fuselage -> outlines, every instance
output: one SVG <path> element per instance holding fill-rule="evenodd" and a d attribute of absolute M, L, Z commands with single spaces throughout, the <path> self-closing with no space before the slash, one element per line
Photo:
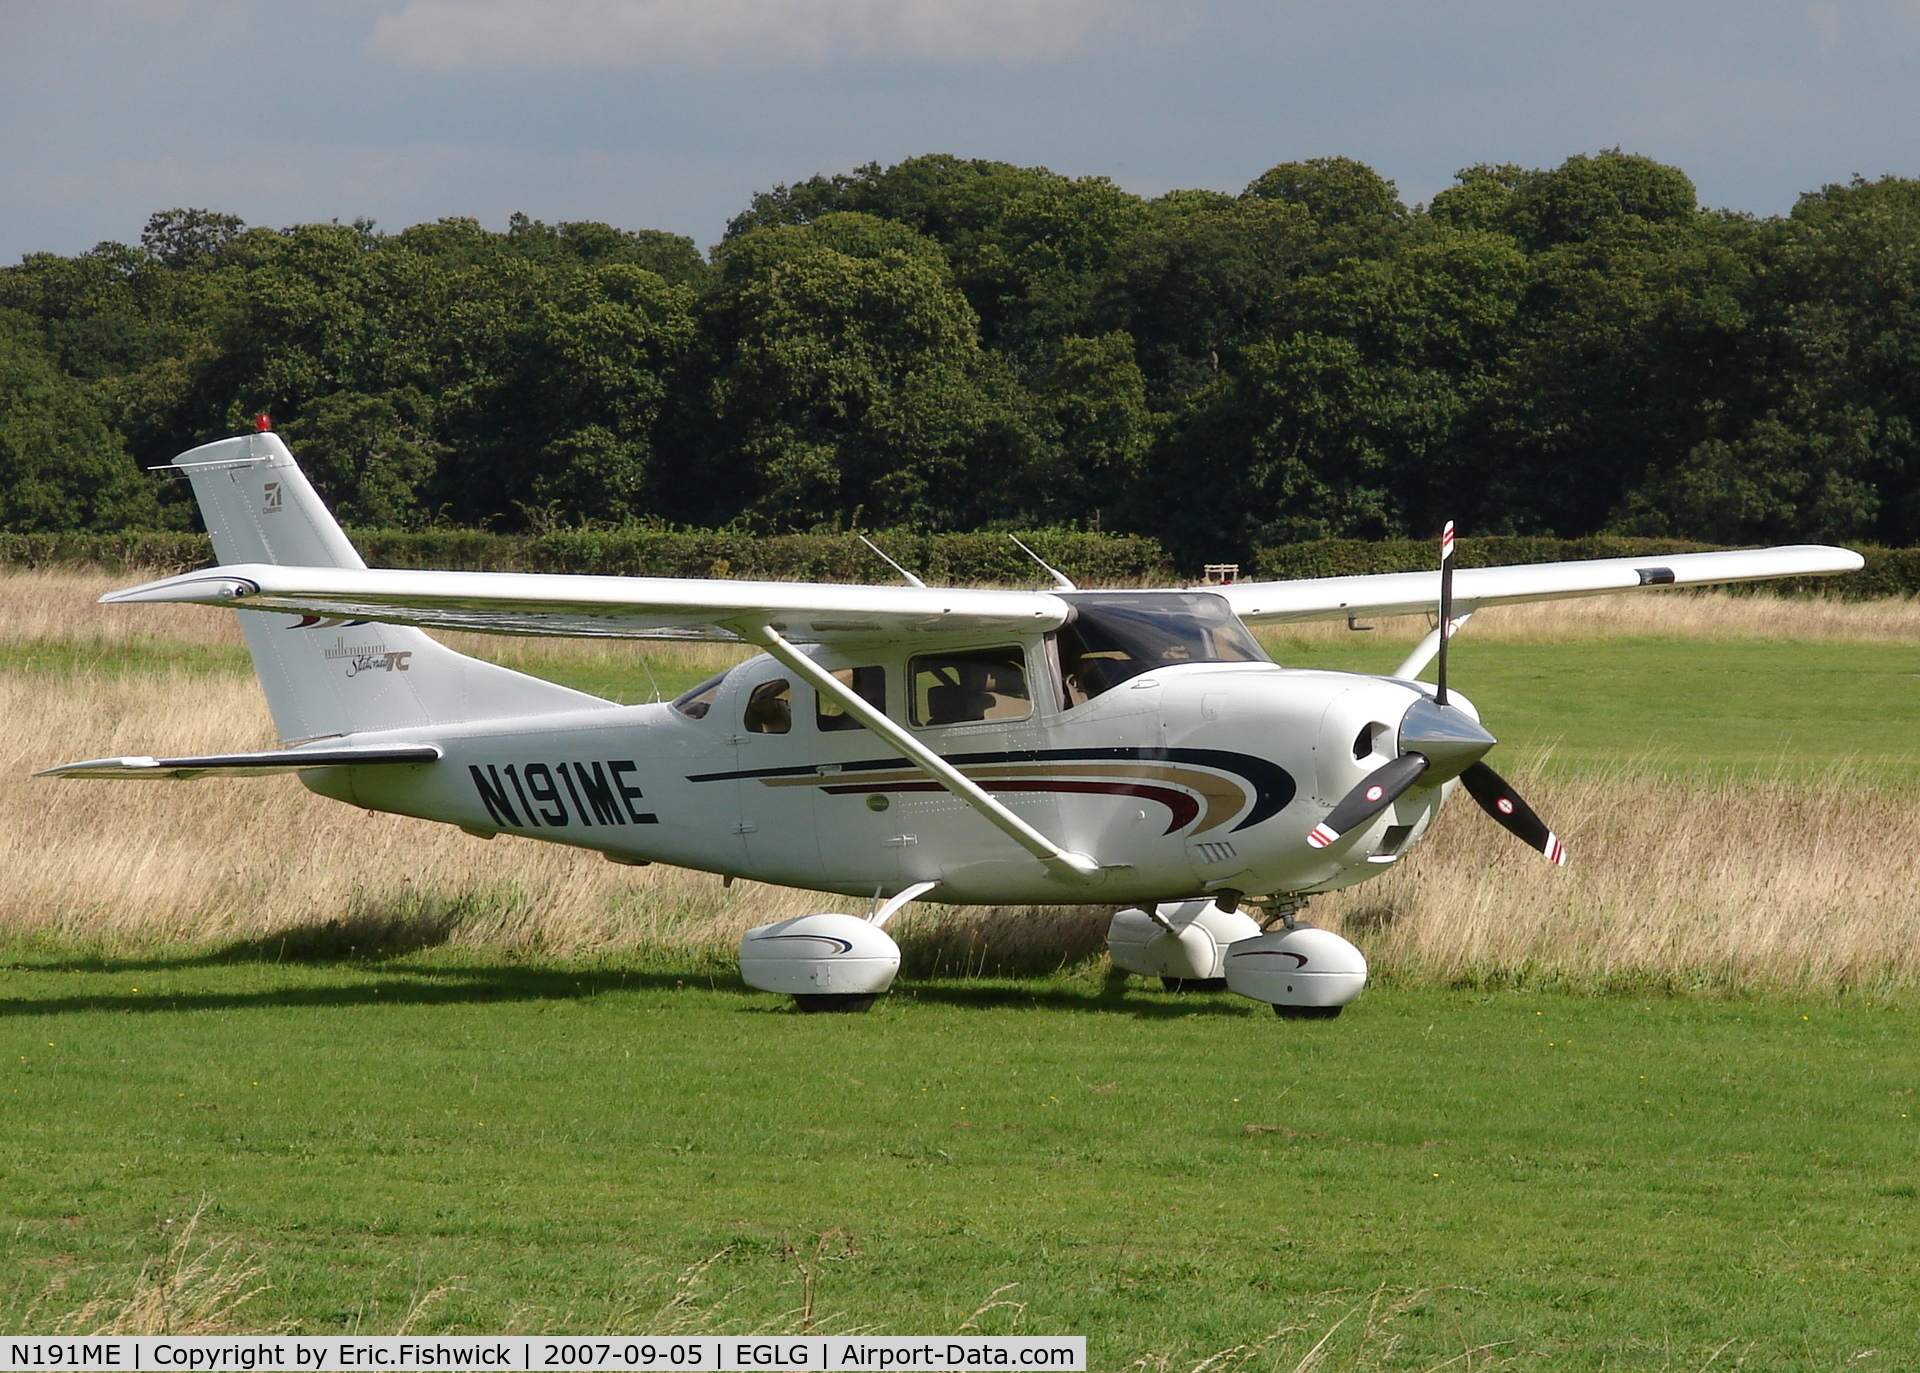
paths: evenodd
<path fill-rule="evenodd" d="M 362 742 L 430 741 L 445 751 L 440 762 L 420 766 L 318 769 L 301 774 L 311 790 L 364 807 L 444 821 L 485 837 L 507 832 L 604 852 L 617 861 L 652 861 L 861 898 L 933 881 L 927 899 L 958 903 L 1154 902 L 1231 891 L 1253 894 L 1321 891 L 1363 880 L 1387 869 L 1420 840 L 1448 790 L 1411 790 L 1368 826 L 1328 850 L 1309 847 L 1305 836 L 1347 790 L 1396 754 L 1398 724 L 1425 688 L 1393 679 L 1284 668 L 1263 660 L 1133 663 L 1131 675 L 1087 688 L 1114 654 L 1068 659 L 1050 634 L 1017 641 L 854 645 L 813 656 L 1041 832 L 1102 865 L 1090 884 L 1051 874 L 964 803 L 769 657 L 753 658 L 677 701 L 355 736 Z"/>

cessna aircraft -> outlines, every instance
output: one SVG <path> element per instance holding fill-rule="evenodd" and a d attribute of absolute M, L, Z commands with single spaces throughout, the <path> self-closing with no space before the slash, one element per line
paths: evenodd
<path fill-rule="evenodd" d="M 1117 967 L 1176 986 L 1224 986 L 1292 1016 L 1334 1016 L 1362 991 L 1367 963 L 1353 944 L 1297 918 L 1307 897 L 1384 874 L 1414 847 L 1459 783 L 1494 820 L 1559 864 L 1564 845 L 1482 758 L 1497 742 L 1446 680 L 1447 640 L 1478 608 L 1564 597 L 1855 571 L 1858 554 L 1821 545 L 1453 571 L 1451 524 L 1437 571 L 1145 591 L 1082 591 L 1050 567 L 1054 591 L 931 588 L 895 565 L 909 586 L 884 586 L 368 569 L 264 417 L 260 429 L 186 451 L 172 465 L 192 483 L 219 565 L 105 595 L 105 603 L 193 603 L 236 609 L 283 749 L 209 756 L 105 758 L 50 768 L 43 777 L 177 779 L 294 771 L 311 791 L 361 807 L 447 822 L 485 840 L 505 832 L 598 851 L 619 864 L 665 863 L 863 899 L 866 916 L 831 911 L 755 928 L 742 938 L 741 974 L 752 987 L 793 995 L 802 1010 L 863 1010 L 892 985 L 901 957 L 884 924 L 908 902 L 1115 905 L 1108 945 Z M 666 703 L 625 706 L 453 652 L 423 628 L 526 635 L 742 641 L 764 652 Z M 1247 624 L 1429 613 L 1437 625 L 1389 677 L 1287 668 L 1270 661 Z M 1438 684 L 1414 679 L 1438 655 Z"/>

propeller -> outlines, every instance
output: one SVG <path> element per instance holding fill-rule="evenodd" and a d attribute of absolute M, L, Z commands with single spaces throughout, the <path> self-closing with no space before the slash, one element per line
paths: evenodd
<path fill-rule="evenodd" d="M 1455 524 L 1449 519 L 1443 527 L 1441 539 L 1438 658 L 1437 659 L 1435 704 L 1445 707 L 1449 704 L 1447 680 L 1448 645 L 1453 632 L 1452 611 L 1453 558 L 1455 543 Z"/>
<path fill-rule="evenodd" d="M 1539 851 L 1554 865 L 1565 865 L 1567 852 L 1561 840 L 1497 773 L 1483 762 L 1477 762 L 1460 773 L 1460 779 L 1474 799 L 1489 816 L 1521 840 Z"/>
<path fill-rule="evenodd" d="M 1399 755 L 1363 778 L 1306 837 L 1310 848 L 1326 848 L 1346 834 L 1367 824 L 1418 782 L 1431 787 L 1457 777 L 1491 818 L 1557 865 L 1566 864 L 1565 845 L 1511 786 L 1480 759 L 1498 742 L 1471 717 L 1449 703 L 1447 678 L 1448 646 L 1452 628 L 1452 584 L 1455 525 L 1447 521 L 1441 539 L 1440 627 L 1435 696 L 1411 705 L 1399 728 Z"/>
<path fill-rule="evenodd" d="M 1307 843 L 1314 848 L 1324 848 L 1336 841 L 1343 834 L 1367 823 L 1410 788 L 1429 767 L 1429 760 L 1420 753 L 1405 753 L 1370 773 L 1334 807 L 1327 817 L 1308 834 Z"/>

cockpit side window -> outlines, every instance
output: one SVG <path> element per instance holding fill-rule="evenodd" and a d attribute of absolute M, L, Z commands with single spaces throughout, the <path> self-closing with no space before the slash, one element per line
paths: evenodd
<path fill-rule="evenodd" d="M 791 688 L 789 681 L 783 678 L 760 683 L 752 689 L 744 712 L 743 725 L 747 732 L 761 734 L 788 734 L 792 729 Z"/>
<path fill-rule="evenodd" d="M 1222 596 L 1197 592 L 1158 592 L 1137 594 L 1065 596 L 1074 613 L 1053 638 L 1060 666 L 1063 710 L 1073 708 L 1147 671 L 1178 663 L 1270 661 Z"/>
<path fill-rule="evenodd" d="M 704 719 L 710 711 L 727 676 L 728 672 L 722 672 L 700 683 L 674 699 L 670 704 L 673 709 L 692 719 Z"/>
<path fill-rule="evenodd" d="M 1024 653 L 1018 646 L 1009 647 L 926 654 L 914 657 L 909 662 L 910 718 L 918 726 L 946 725 L 987 720 L 1022 720 L 1033 712 L 1026 681 Z"/>
<path fill-rule="evenodd" d="M 886 711 L 886 684 L 884 667 L 878 665 L 835 670 L 831 675 L 880 712 Z M 822 694 L 816 694 L 816 728 L 823 732 L 843 731 L 862 728 L 861 723 L 842 708 L 839 703 Z"/>

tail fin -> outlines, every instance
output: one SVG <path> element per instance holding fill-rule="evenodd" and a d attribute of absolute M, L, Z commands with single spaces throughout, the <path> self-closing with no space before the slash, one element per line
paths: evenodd
<path fill-rule="evenodd" d="M 236 612 L 279 737 L 289 743 L 386 729 L 581 710 L 612 702 L 456 653 L 413 627 L 264 612 Z M 358 568 L 366 566 L 276 433 L 258 432 L 218 441 L 177 456 L 173 464 L 190 480 L 219 562 Z"/>

